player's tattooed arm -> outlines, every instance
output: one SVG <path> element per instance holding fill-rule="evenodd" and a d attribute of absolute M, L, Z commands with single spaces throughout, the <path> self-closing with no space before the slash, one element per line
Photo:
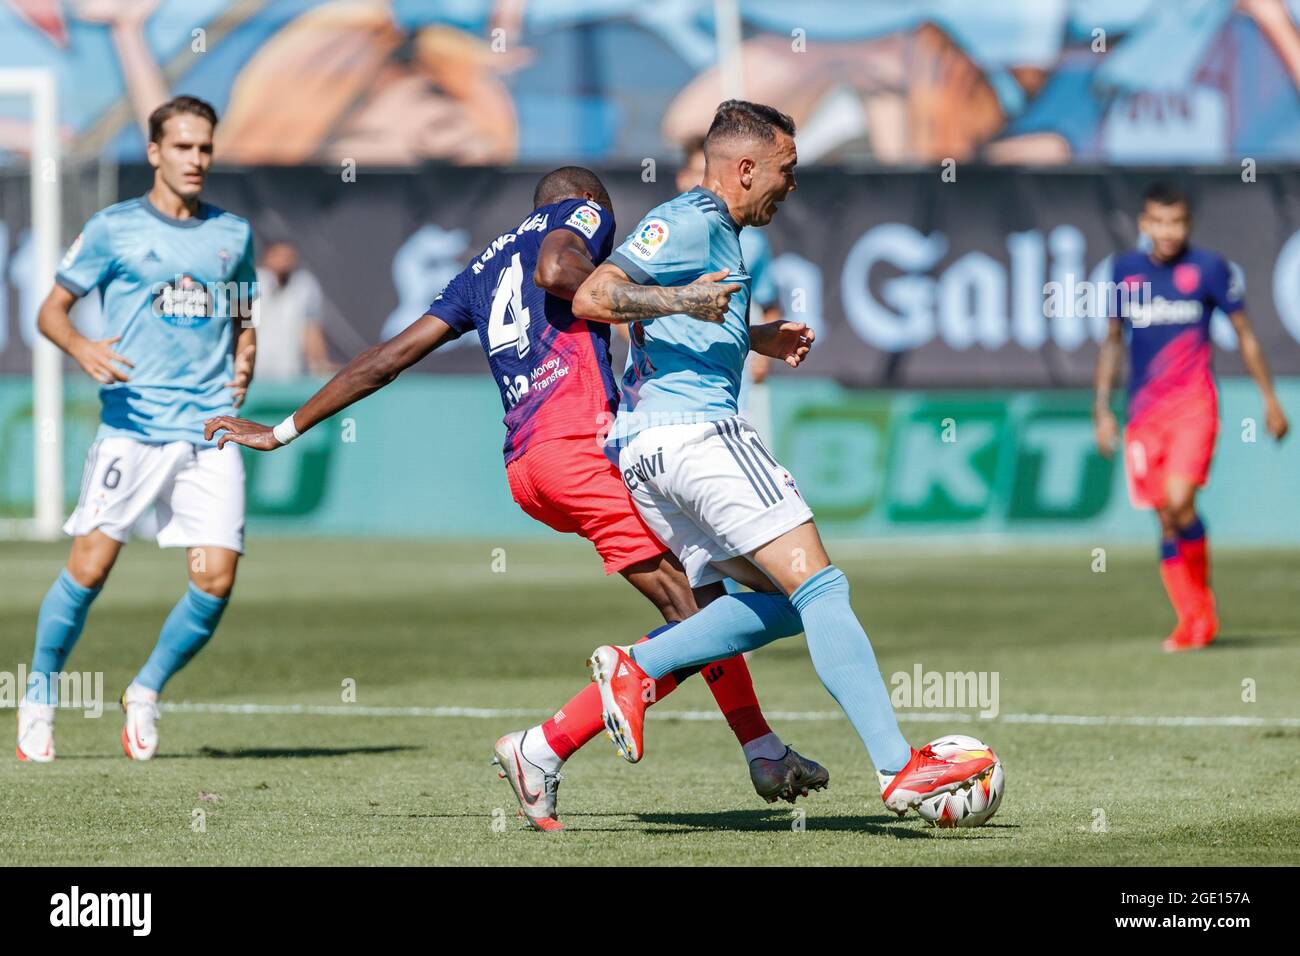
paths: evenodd
<path fill-rule="evenodd" d="M 1281 441 L 1289 431 L 1289 423 L 1275 392 L 1270 371 L 1262 349 L 1244 309 L 1239 309 L 1229 315 L 1238 339 L 1239 350 L 1244 366 L 1257 385 L 1264 400 L 1266 416 L 1265 421 L 1266 429 L 1276 440 Z"/>
<path fill-rule="evenodd" d="M 550 294 L 571 302 L 583 281 L 594 271 L 595 267 L 586 246 L 578 236 L 570 230 L 561 228 L 549 232 L 541 244 L 533 279 L 534 285 Z"/>
<path fill-rule="evenodd" d="M 428 312 L 400 334 L 361 353 L 346 365 L 291 416 L 297 433 L 302 433 L 364 397 L 391 383 L 405 370 L 429 354 L 442 344 L 458 337 L 459 333 L 435 314 Z M 219 416 L 205 421 L 205 439 L 210 440 L 219 433 L 218 448 L 230 441 L 258 450 L 271 450 L 284 444 L 274 433 L 274 427 L 230 416 Z"/>
<path fill-rule="evenodd" d="M 617 324 L 640 321 L 678 314 L 689 315 L 700 320 L 720 324 L 725 320 L 732 295 L 741 289 L 740 284 L 720 282 L 728 274 L 726 269 L 703 275 L 689 285 L 668 287 L 641 285 L 634 282 L 620 269 L 610 263 L 603 263 L 583 282 L 573 300 L 574 315 L 586 320 Z"/>
<path fill-rule="evenodd" d="M 1110 457 L 1118 445 L 1119 437 L 1119 426 L 1110 404 L 1110 397 L 1124 349 L 1122 321 L 1117 318 L 1110 318 L 1106 339 L 1101 344 L 1095 376 L 1095 394 L 1093 414 L 1096 441 L 1103 456 Z"/>

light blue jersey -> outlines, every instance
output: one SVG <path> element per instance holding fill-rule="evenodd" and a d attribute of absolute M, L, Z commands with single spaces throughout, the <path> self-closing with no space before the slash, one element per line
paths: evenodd
<path fill-rule="evenodd" d="M 743 230 L 740 237 L 743 259 L 748 267 L 752 280 L 752 301 L 760 310 L 779 305 L 779 290 L 773 272 L 770 246 L 762 228 L 750 227 Z M 753 320 L 761 322 L 761 317 Z"/>
<path fill-rule="evenodd" d="M 749 307 L 752 284 L 744 263 L 739 236 L 740 230 L 720 197 L 703 187 L 696 187 L 651 210 L 608 260 L 641 285 L 684 286 L 709 273 L 727 269 L 726 282 L 738 283 L 742 288 L 731 297 L 725 322 L 717 325 L 679 314 L 633 324 L 627 367 L 622 380 L 623 399 L 610 439 L 622 441 L 651 425 L 716 421 L 736 415 L 743 365 L 749 350 Z"/>
<path fill-rule="evenodd" d="M 232 347 L 240 302 L 246 307 L 255 295 L 256 281 L 251 225 L 244 219 L 204 203 L 194 218 L 179 220 L 160 213 L 144 196 L 111 206 L 93 215 L 64 257 L 55 281 L 78 297 L 99 289 L 107 337 L 122 337 L 112 348 L 134 364 L 124 371 L 130 380 L 101 387 L 102 414 L 98 437 L 125 436 L 150 444 L 182 440 L 204 445 L 204 419 L 233 412 L 231 390 L 224 385 L 234 377 Z"/>

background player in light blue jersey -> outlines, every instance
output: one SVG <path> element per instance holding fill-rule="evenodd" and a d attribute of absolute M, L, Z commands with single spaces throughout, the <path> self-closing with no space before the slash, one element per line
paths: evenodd
<path fill-rule="evenodd" d="M 54 759 L 53 726 L 57 679 L 83 629 L 87 614 L 131 533 L 153 533 L 161 547 L 186 547 L 190 584 L 165 621 L 155 649 L 121 697 L 126 719 L 121 739 L 127 757 L 150 759 L 157 750 L 157 697 L 167 680 L 189 661 L 212 636 L 230 596 L 244 536 L 244 471 L 238 448 L 219 449 L 204 439 L 204 419 L 238 408 L 252 379 L 256 336 L 249 317 L 256 286 L 251 229 L 247 221 L 199 200 L 211 162 L 216 112 L 202 100 L 182 95 L 162 105 L 149 118 L 148 160 L 155 170 L 154 186 L 144 196 L 111 206 L 92 216 L 67 253 L 38 317 L 39 330 L 101 384 L 102 423 L 87 457 L 78 504 L 64 528 L 74 539 L 69 560 L 40 606 L 30 681 L 19 709 L 17 757 L 44 763 Z M 91 342 L 75 329 L 68 315 L 77 298 L 97 289 L 110 338 Z"/>
<path fill-rule="evenodd" d="M 814 668 L 861 738 L 876 768 L 885 805 L 902 814 L 932 796 L 970 787 L 995 765 L 990 751 L 941 757 L 928 747 L 913 750 L 901 732 L 870 643 L 850 604 L 848 578 L 831 563 L 797 485 L 737 410 L 741 368 L 751 345 L 773 335 L 798 341 L 812 338 L 806 326 L 786 321 L 749 328 L 751 284 L 738 238 L 742 227 L 767 224 L 795 186 L 794 122 L 771 107 L 731 99 L 719 106 L 705 141 L 706 165 L 703 184 L 651 210 L 625 241 L 584 281 L 572 303 L 575 316 L 602 321 L 636 321 L 624 384 L 624 401 L 613 435 L 630 495 L 649 527 L 675 552 L 695 588 L 730 576 L 755 592 L 723 596 L 671 630 L 636 648 L 601 646 L 590 659 L 608 727 L 622 756 L 633 761 L 643 754 L 644 682 L 679 668 L 707 663 L 804 630 Z M 709 295 L 708 280 L 726 278 L 722 286 L 710 312 L 695 301 Z"/>

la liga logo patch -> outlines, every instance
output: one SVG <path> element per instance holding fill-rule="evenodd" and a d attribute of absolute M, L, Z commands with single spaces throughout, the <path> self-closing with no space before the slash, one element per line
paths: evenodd
<path fill-rule="evenodd" d="M 669 227 L 665 221 L 658 219 L 652 219 L 645 222 L 631 241 L 628 247 L 631 253 L 644 260 L 650 260 L 663 245 L 669 236 Z"/>
<path fill-rule="evenodd" d="M 75 261 L 83 242 L 83 234 L 79 233 L 67 251 L 61 262 L 60 269 L 69 269 Z"/>
<path fill-rule="evenodd" d="M 601 222 L 599 214 L 595 209 L 590 206 L 585 205 L 576 208 L 566 220 L 565 225 L 575 228 L 589 239 L 593 237 Z"/>

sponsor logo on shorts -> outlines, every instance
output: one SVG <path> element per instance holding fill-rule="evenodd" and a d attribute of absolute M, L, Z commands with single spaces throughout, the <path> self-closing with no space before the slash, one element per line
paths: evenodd
<path fill-rule="evenodd" d="M 625 483 L 629 490 L 635 490 L 638 482 L 645 483 L 651 478 L 664 474 L 665 469 L 662 446 L 648 459 L 643 455 L 639 456 L 638 463 L 624 470 L 623 475 Z"/>

